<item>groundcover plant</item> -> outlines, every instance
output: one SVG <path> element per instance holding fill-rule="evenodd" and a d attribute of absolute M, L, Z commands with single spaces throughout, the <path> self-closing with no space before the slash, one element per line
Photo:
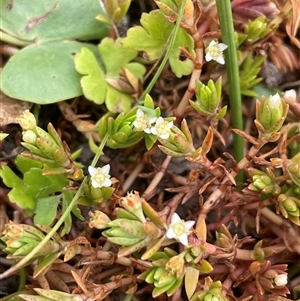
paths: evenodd
<path fill-rule="evenodd" d="M 98 0 L 72 1 L 68 0 L 3 0 L 0 4 L 1 111 L 0 190 L 0 297 L 6 301 L 72 301 L 112 300 L 271 301 L 300 300 L 300 97 L 300 2 L 296 0 L 165 0 L 158 1 Z"/>

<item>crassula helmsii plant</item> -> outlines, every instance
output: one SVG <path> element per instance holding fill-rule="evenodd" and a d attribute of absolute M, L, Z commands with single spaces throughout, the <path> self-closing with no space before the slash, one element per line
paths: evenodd
<path fill-rule="evenodd" d="M 156 299 L 168 297 L 172 300 L 212 301 L 239 300 L 292 300 L 298 296 L 300 268 L 297 262 L 300 252 L 299 230 L 300 222 L 300 164 L 299 137 L 294 121 L 299 115 L 297 95 L 291 91 L 278 91 L 257 97 L 251 133 L 242 126 L 242 102 L 252 103 L 256 93 L 254 87 L 263 79 L 258 76 L 265 57 L 256 51 L 272 34 L 276 36 L 284 15 L 293 14 L 291 5 L 285 4 L 281 15 L 270 1 L 212 1 L 170 0 L 154 1 L 158 8 L 141 16 L 140 25 L 130 28 L 124 38 L 119 37 L 117 27 L 130 7 L 130 1 L 101 1 L 108 16 L 98 16 L 98 20 L 111 25 L 117 38 L 105 37 L 97 47 L 103 59 L 101 66 L 96 54 L 87 47 L 83 47 L 73 58 L 85 98 L 98 105 L 105 103 L 107 110 L 96 123 L 88 142 L 95 155 L 90 166 L 83 166 L 78 159 L 81 152 L 73 152 L 50 122 L 46 130 L 40 128 L 34 115 L 27 110 L 16 120 L 22 128 L 22 145 L 27 150 L 17 157 L 15 164 L 17 170 L 5 165 L 1 167 L 0 176 L 7 187 L 11 188 L 8 197 L 32 221 L 31 225 L 14 220 L 7 222 L 2 231 L 1 246 L 12 266 L 0 275 L 3 279 L 19 271 L 21 276 L 19 291 L 13 296 L 6 296 L 5 300 L 85 300 L 103 300 L 110 294 L 117 293 L 122 295 L 122 300 L 142 300 L 150 294 Z M 138 162 L 126 180 L 120 175 L 112 176 L 113 168 L 110 164 L 99 164 L 99 158 L 108 149 L 122 149 L 146 158 Z M 151 89 L 159 82 L 163 70 L 170 71 L 177 80 L 185 78 L 187 82 L 176 106 L 166 106 Z M 138 175 L 154 153 L 159 154 L 160 165 L 148 175 L 144 189 L 138 191 Z M 187 177 L 178 172 L 170 171 L 174 157 L 188 165 Z M 158 68 L 149 84 L 145 85 L 146 68 L 157 62 Z M 82 234 L 74 235 L 73 222 L 81 220 L 86 227 Z M 215 141 L 224 145 L 224 156 L 213 159 L 216 153 Z M 172 181 L 176 187 L 165 186 L 166 194 L 159 187 L 165 178 Z M 221 127 L 231 129 L 232 134 L 225 137 Z M 186 210 L 181 209 L 190 203 L 194 204 Z M 273 52 L 271 57 L 276 65 L 276 56 Z M 215 25 L 210 27 L 206 18 Z"/>

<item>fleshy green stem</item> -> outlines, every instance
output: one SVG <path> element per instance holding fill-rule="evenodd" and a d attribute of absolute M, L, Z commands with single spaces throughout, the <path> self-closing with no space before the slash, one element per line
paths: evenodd
<path fill-rule="evenodd" d="M 181 21 L 183 17 L 186 0 L 183 0 L 182 2 L 176 22 L 175 26 L 171 34 L 172 36 L 165 55 L 159 67 L 148 86 L 146 88 L 140 98 L 141 101 L 143 101 L 145 97 L 151 90 L 157 81 L 157 80 L 164 68 L 170 56 L 172 48 L 177 36 Z"/>
<path fill-rule="evenodd" d="M 1 41 L 18 46 L 27 46 L 31 44 L 33 43 L 31 42 L 22 40 L 12 36 L 8 34 L 3 31 L 0 31 L 0 41 Z"/>
<path fill-rule="evenodd" d="M 232 127 L 236 129 L 243 129 L 242 111 L 241 104 L 241 98 L 238 61 L 234 36 L 234 31 L 230 0 L 216 0 L 217 7 L 221 30 L 222 40 L 228 47 L 228 49 L 225 53 L 226 68 L 228 77 L 230 104 Z M 233 143 L 234 151 L 234 156 L 236 161 L 240 161 L 244 156 L 244 145 L 242 137 L 234 133 L 234 139 Z M 243 176 L 241 173 L 237 179 L 237 181 L 243 182 Z"/>
<path fill-rule="evenodd" d="M 66 218 L 70 213 L 81 195 L 83 188 L 83 187 L 86 182 L 88 178 L 87 175 L 83 180 L 80 186 L 68 207 L 67 207 L 65 211 L 52 229 L 44 238 L 34 249 L 15 265 L 0 275 L 0 279 L 3 279 L 7 277 L 27 264 L 33 257 L 36 253 L 40 251 L 45 244 L 49 241 L 54 234 L 64 222 Z M 102 141 L 94 158 L 91 164 L 91 166 L 95 166 L 100 156 L 108 138 L 108 134 L 106 134 L 106 135 Z"/>

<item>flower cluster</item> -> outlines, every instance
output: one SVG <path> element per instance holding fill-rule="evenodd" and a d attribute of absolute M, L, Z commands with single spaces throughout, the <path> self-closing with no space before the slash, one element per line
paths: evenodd
<path fill-rule="evenodd" d="M 145 114 L 142 109 L 138 109 L 136 114 L 136 118 L 133 124 L 137 131 L 143 131 L 148 134 L 152 134 L 157 136 L 159 138 L 164 139 L 168 139 L 170 135 L 172 126 L 173 126 L 173 121 L 167 121 L 165 120 L 161 117 L 150 117 L 146 115 Z"/>

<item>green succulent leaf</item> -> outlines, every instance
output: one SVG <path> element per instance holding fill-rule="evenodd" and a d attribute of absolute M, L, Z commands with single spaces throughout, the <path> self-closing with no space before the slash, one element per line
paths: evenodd
<path fill-rule="evenodd" d="M 162 12 L 158 10 L 154 10 L 148 14 L 144 13 L 142 16 L 141 21 L 142 26 L 138 26 L 131 28 L 127 33 L 127 37 L 122 41 L 124 48 L 132 49 L 145 52 L 146 55 L 150 61 L 158 60 L 164 53 L 168 44 L 171 33 L 175 26 L 169 22 L 165 17 Z M 176 76 L 180 78 L 184 75 L 188 75 L 192 72 L 193 64 L 189 59 L 183 60 L 185 61 L 180 60 L 180 54 L 181 52 L 180 47 L 184 47 L 194 56 L 193 45 L 193 40 L 181 27 L 179 30 L 169 58 L 170 65 Z"/>
<path fill-rule="evenodd" d="M 200 272 L 198 271 L 200 270 L 195 269 L 192 267 L 188 267 L 186 268 L 185 279 L 185 290 L 189 300 L 194 293 L 196 289 Z"/>

